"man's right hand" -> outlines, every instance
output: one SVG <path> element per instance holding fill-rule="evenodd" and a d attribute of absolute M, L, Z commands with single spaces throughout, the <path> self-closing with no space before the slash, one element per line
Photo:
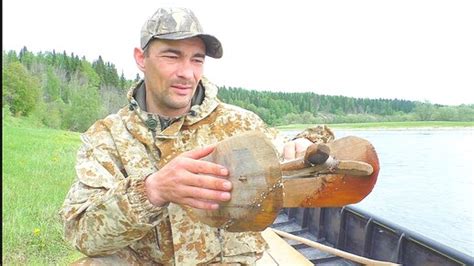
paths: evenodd
<path fill-rule="evenodd" d="M 227 180 L 229 172 L 226 168 L 220 165 L 210 162 L 199 160 L 209 154 L 214 150 L 214 146 L 209 146 L 183 153 L 167 163 L 163 168 L 147 177 L 145 181 L 145 185 L 147 196 L 151 203 L 157 206 L 162 206 L 169 202 L 186 205 L 201 209 L 216 210 L 219 206 L 218 202 L 222 202 L 230 200 L 231 196 L 232 183 Z"/>

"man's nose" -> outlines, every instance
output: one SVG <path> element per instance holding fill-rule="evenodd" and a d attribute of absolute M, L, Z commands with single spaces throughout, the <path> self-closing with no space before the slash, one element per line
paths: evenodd
<path fill-rule="evenodd" d="M 191 63 L 187 61 L 185 61 L 180 63 L 177 71 L 177 75 L 182 78 L 188 79 L 192 79 L 194 75 L 194 69 Z"/>

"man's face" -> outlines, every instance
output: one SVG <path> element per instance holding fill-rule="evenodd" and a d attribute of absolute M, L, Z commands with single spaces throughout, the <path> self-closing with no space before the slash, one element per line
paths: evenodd
<path fill-rule="evenodd" d="M 171 117 L 178 116 L 185 113 L 189 110 L 192 97 L 202 76 L 205 56 L 205 44 L 199 37 L 180 40 L 158 40 L 152 41 L 149 45 L 148 52 L 143 59 L 143 70 L 145 77 L 147 98 L 146 102 L 148 111 Z"/>

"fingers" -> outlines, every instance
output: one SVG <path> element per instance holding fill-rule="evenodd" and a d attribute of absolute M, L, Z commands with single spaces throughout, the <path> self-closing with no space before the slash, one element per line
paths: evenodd
<path fill-rule="evenodd" d="M 313 144 L 312 142 L 305 138 L 299 138 L 294 140 L 293 140 L 285 144 L 283 150 L 283 156 L 284 160 L 291 160 L 304 156 L 306 150 L 309 146 Z"/>
<path fill-rule="evenodd" d="M 179 162 L 180 165 L 184 167 L 188 171 L 192 173 L 201 174 L 206 174 L 224 177 L 228 176 L 229 172 L 228 169 L 221 165 L 210 162 L 200 160 L 196 160 L 188 158 L 183 158 L 183 161 Z"/>
<path fill-rule="evenodd" d="M 307 148 L 313 144 L 314 143 L 305 138 L 299 138 L 294 140 L 295 144 L 295 149 L 297 154 L 303 154 L 306 152 Z M 297 157 L 299 157 L 298 155 Z"/>
<path fill-rule="evenodd" d="M 219 204 L 212 202 L 201 200 L 196 199 L 192 198 L 188 198 L 184 200 L 182 204 L 192 207 L 205 210 L 216 210 L 219 208 Z"/>
<path fill-rule="evenodd" d="M 187 186 L 182 186 L 174 197 L 175 199 L 175 203 L 187 205 L 196 208 L 210 210 L 215 210 L 219 208 L 219 202 L 225 202 L 231 200 L 231 193 L 227 192 L 209 189 L 199 187 Z"/>
<path fill-rule="evenodd" d="M 225 179 L 206 175 L 194 174 L 189 179 L 186 183 L 188 184 L 186 185 L 197 187 L 209 189 L 223 191 L 230 191 L 232 188 L 232 183 L 229 181 Z"/>
<path fill-rule="evenodd" d="M 191 198 L 201 200 L 203 200 L 216 203 L 229 201 L 231 198 L 231 193 L 227 192 L 208 189 L 196 187 L 189 186 L 187 187 L 183 187 L 183 189 L 179 192 L 182 194 L 182 198 Z"/>
<path fill-rule="evenodd" d="M 220 165 L 199 159 L 208 155 L 214 150 L 215 146 L 206 146 L 206 147 L 183 153 L 175 158 L 154 174 L 147 178 L 146 187 L 148 197 L 153 204 L 161 206 L 164 202 L 171 202 L 188 205 L 196 208 L 213 210 L 218 208 L 218 203 L 230 200 L 231 196 L 232 183 L 224 178 L 229 175 L 229 170 Z"/>
<path fill-rule="evenodd" d="M 285 144 L 283 150 L 283 156 L 284 160 L 291 160 L 296 158 L 296 155 L 295 142 L 292 141 Z"/>

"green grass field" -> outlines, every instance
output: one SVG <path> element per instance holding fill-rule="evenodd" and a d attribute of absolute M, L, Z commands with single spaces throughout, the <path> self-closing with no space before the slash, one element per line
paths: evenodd
<path fill-rule="evenodd" d="M 2 220 L 2 265 L 66 265 L 83 256 L 67 244 L 62 238 L 62 227 L 59 219 L 58 212 L 75 175 L 74 168 L 75 155 L 80 143 L 78 133 L 41 128 L 30 128 L 23 122 L 10 123 L 3 123 L 2 172 L 3 191 L 2 196 L 3 203 Z"/>
<path fill-rule="evenodd" d="M 31 126 L 31 121 L 15 119 L 8 117 L 3 124 L 2 171 L 3 180 L 2 245 L 2 265 L 66 265 L 83 256 L 64 241 L 58 213 L 75 175 L 74 169 L 75 155 L 80 143 L 78 133 L 35 127 Z M 406 122 L 402 123 L 377 123 L 328 125 L 335 128 L 398 128 L 431 127 L 465 127 L 474 126 L 474 123 L 426 122 Z M 280 129 L 303 129 L 305 125 L 288 126 Z"/>

